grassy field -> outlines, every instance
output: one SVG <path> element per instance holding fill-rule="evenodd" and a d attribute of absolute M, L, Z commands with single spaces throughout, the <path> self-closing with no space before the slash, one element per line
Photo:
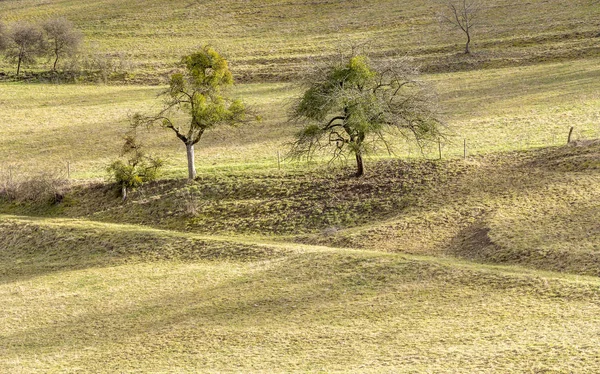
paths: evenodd
<path fill-rule="evenodd" d="M 490 69 L 474 72 L 458 72 L 423 76 L 435 85 L 446 114 L 450 136 L 443 146 L 443 157 L 462 157 L 465 138 L 469 155 L 565 144 L 570 127 L 575 126 L 574 139 L 597 138 L 600 134 L 600 71 L 597 67 L 600 60 L 591 59 L 523 67 Z M 66 161 L 71 162 L 74 178 L 103 177 L 106 165 L 118 155 L 123 135 L 129 130 L 128 117 L 135 112 L 152 113 L 160 110 L 161 100 L 157 96 L 161 89 L 153 86 L 117 86 L 30 84 L 0 83 L 0 114 L 5 119 L 0 125 L 0 159 L 4 160 L 3 169 L 10 167 L 35 172 L 50 167 L 66 168 Z M 198 167 L 207 170 L 222 168 L 277 168 L 277 151 L 284 155 L 288 149 L 287 145 L 296 129 L 287 123 L 288 102 L 299 93 L 295 85 L 281 83 L 240 84 L 234 93 L 256 109 L 264 120 L 238 129 L 224 128 L 207 134 L 197 148 Z M 168 175 L 185 176 L 185 150 L 182 143 L 169 132 L 156 129 L 143 134 L 151 150 L 169 161 Z M 422 154 L 415 146 L 391 140 L 396 156 L 404 158 L 438 158 L 437 144 L 432 145 Z M 383 149 L 375 156 L 388 157 Z"/>
<path fill-rule="evenodd" d="M 487 1 L 470 56 L 462 55 L 462 36 L 441 27 L 435 19 L 440 4 L 434 1 L 200 1 L 196 0 L 98 1 L 0 1 L 0 22 L 40 21 L 53 16 L 67 16 L 86 36 L 80 62 L 105 57 L 118 64 L 106 84 L 63 84 L 11 82 L 9 77 L 0 82 L 0 315 L 0 373 L 53 372 L 241 372 L 594 373 L 600 371 L 600 141 L 600 67 L 597 1 L 532 0 L 527 2 Z M 365 41 L 373 59 L 409 54 L 437 91 L 448 127 L 440 161 L 437 143 L 422 149 L 390 137 L 394 155 L 380 149 L 366 160 L 366 177 L 351 178 L 352 162 L 329 165 L 326 153 L 311 162 L 284 160 L 279 170 L 276 154 L 285 155 L 296 128 L 287 122 L 288 103 L 301 92 L 295 80 L 313 63 Z M 168 161 L 162 179 L 135 190 L 124 203 L 117 187 L 106 181 L 106 166 L 117 157 L 132 114 L 160 111 L 163 82 L 180 57 L 207 42 L 228 57 L 238 84 L 231 92 L 253 107 L 263 120 L 238 128 L 223 128 L 206 134 L 196 149 L 197 181 L 186 182 L 185 147 L 168 131 L 157 128 L 139 133 L 151 151 Z M 65 178 L 68 163 L 72 177 L 45 201 L 45 180 Z M 14 197 L 3 192 L 7 185 L 24 186 Z M 0 61 L 0 72 L 14 68 L 6 61 Z M 575 143 L 565 145 L 572 126 Z M 43 71 L 42 65 L 25 70 Z"/>
<path fill-rule="evenodd" d="M 330 55 L 350 43 L 369 43 L 370 49 L 379 54 L 408 54 L 416 56 L 428 70 L 460 70 L 494 66 L 510 66 L 597 56 L 598 10 L 595 1 L 579 0 L 567 3 L 559 0 L 536 0 L 525 2 L 502 0 L 488 1 L 480 17 L 480 26 L 474 30 L 474 57 L 461 57 L 463 35 L 439 25 L 437 18 L 441 3 L 434 0 L 401 2 L 393 0 L 343 1 L 228 1 L 222 0 L 212 1 L 176 0 L 166 3 L 162 0 L 140 1 L 56 1 L 15 0 L 0 2 L 0 13 L 5 22 L 24 20 L 36 22 L 52 16 L 64 16 L 73 21 L 86 35 L 86 50 L 91 55 L 109 53 L 119 64 L 124 62 L 133 79 L 156 80 L 156 76 L 168 72 L 180 56 L 207 42 L 226 54 L 237 68 L 236 75 L 243 80 L 289 80 L 300 74 L 311 59 Z"/>
<path fill-rule="evenodd" d="M 277 172 L 256 171 L 205 173 L 196 183 L 167 179 L 140 189 L 124 205 L 109 185 L 80 186 L 56 206 L 25 203 L 1 204 L 2 210 L 15 215 L 0 215 L 0 295 L 4 303 L 0 319 L 0 370 L 11 372 L 51 371 L 64 372 L 237 372 L 498 372 L 584 373 L 597 371 L 600 282 L 598 207 L 600 179 L 599 144 L 471 157 L 470 161 L 386 161 L 373 165 L 371 174 L 359 181 L 347 177 L 344 170 Z"/>
<path fill-rule="evenodd" d="M 152 253 L 174 252 L 183 243 L 205 244 L 211 239 L 132 226 L 104 225 L 79 221 L 30 220 L 4 217 L 2 243 L 10 242 L 11 225 L 26 227 L 32 234 L 7 255 L 3 253 L 1 262 L 14 261 L 22 265 L 2 268 L 0 291 L 4 305 L 1 317 L 0 369 L 11 372 L 51 371 L 64 372 L 190 372 L 194 371 L 355 372 L 588 372 L 597 366 L 600 284 L 596 278 L 574 277 L 515 268 L 482 266 L 456 261 L 304 246 L 240 243 L 245 250 L 225 251 L 210 260 L 190 260 L 174 254 L 170 259 L 148 261 L 152 254 L 140 258 L 141 249 L 153 240 Z M 85 240 L 84 252 L 52 243 Z"/>

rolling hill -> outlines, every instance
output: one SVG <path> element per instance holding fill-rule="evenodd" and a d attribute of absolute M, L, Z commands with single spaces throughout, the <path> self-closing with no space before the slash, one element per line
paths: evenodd
<path fill-rule="evenodd" d="M 0 0 L 0 20 L 37 22 L 60 15 L 72 20 L 87 36 L 80 64 L 104 58 L 116 64 L 108 82 L 64 84 L 31 80 L 0 80 L 0 318 L 0 372 L 222 372 L 591 373 L 599 371 L 600 287 L 600 121 L 600 7 L 595 1 L 488 1 L 476 31 L 472 56 L 462 54 L 462 36 L 438 25 L 439 1 L 287 1 L 160 0 L 138 1 Z M 352 178 L 349 164 L 328 165 L 327 154 L 309 163 L 286 160 L 278 167 L 277 154 L 284 155 L 296 129 L 287 120 L 288 102 L 300 93 L 297 81 L 311 64 L 362 43 L 374 60 L 410 55 L 437 92 L 451 132 L 445 143 L 423 149 L 392 138 L 393 155 L 380 149 L 367 159 L 365 178 Z M 238 84 L 233 91 L 264 118 L 245 127 L 220 129 L 207 135 L 197 147 L 198 179 L 185 182 L 185 153 L 179 141 L 159 128 L 140 134 L 152 152 L 168 160 L 164 177 L 134 191 L 124 203 L 106 175 L 106 165 L 117 156 L 131 113 L 157 111 L 162 85 L 181 56 L 208 42 L 228 57 Z M 573 143 L 565 145 L 570 128 L 574 127 Z M 27 69 L 29 73 L 45 70 L 42 64 Z M 0 72 L 13 68 L 2 60 Z"/>

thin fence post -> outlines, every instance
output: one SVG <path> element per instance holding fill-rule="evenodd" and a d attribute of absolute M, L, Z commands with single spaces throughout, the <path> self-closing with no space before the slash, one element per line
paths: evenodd
<path fill-rule="evenodd" d="M 573 125 L 570 129 L 568 136 L 568 139 L 567 144 L 570 144 L 571 142 L 572 134 L 574 130 L 574 129 Z"/>
<path fill-rule="evenodd" d="M 465 137 L 464 141 L 463 150 L 463 158 L 466 159 L 467 157 L 467 142 Z"/>
<path fill-rule="evenodd" d="M 439 155 L 439 159 L 442 160 L 442 148 L 441 141 L 442 140 L 438 139 L 438 145 Z"/>
<path fill-rule="evenodd" d="M 277 154 L 277 160 L 278 170 L 281 170 L 280 161 L 280 152 L 278 149 Z"/>

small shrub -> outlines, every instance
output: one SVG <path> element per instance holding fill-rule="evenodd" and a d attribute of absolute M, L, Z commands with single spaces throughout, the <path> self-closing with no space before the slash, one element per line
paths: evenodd
<path fill-rule="evenodd" d="M 75 62 L 71 69 L 80 71 L 80 78 L 84 80 L 90 80 L 105 84 L 112 80 L 126 80 L 131 76 L 129 72 L 135 68 L 128 55 L 123 52 L 108 53 L 104 52 L 96 52 L 81 56 L 79 60 Z"/>
<path fill-rule="evenodd" d="M 182 205 L 182 209 L 185 215 L 192 218 L 196 217 L 199 215 L 203 205 L 198 197 L 199 190 L 197 186 L 193 185 L 176 192 L 178 200 Z"/>
<path fill-rule="evenodd" d="M 9 172 L 5 172 L 0 175 L 0 196 L 9 201 L 56 204 L 61 202 L 68 186 L 68 181 L 60 172 L 45 171 L 32 175 L 20 175 L 13 171 Z"/>
<path fill-rule="evenodd" d="M 127 193 L 129 189 L 133 189 L 139 187 L 143 184 L 157 179 L 164 164 L 164 160 L 150 156 L 145 155 L 142 144 L 138 142 L 134 136 L 127 136 L 123 145 L 122 156 L 129 156 L 126 161 L 120 160 L 116 160 L 106 168 L 111 178 L 121 187 L 123 200 L 127 199 Z"/>

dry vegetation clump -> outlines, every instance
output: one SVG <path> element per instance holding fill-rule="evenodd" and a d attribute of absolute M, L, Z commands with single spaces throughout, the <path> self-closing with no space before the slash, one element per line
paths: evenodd
<path fill-rule="evenodd" d="M 69 188 L 69 182 L 62 173 L 54 171 L 45 171 L 34 174 L 19 174 L 18 170 L 14 169 L 10 169 L 0 173 L 0 197 L 10 202 L 11 201 L 22 203 L 51 204 L 56 204 L 61 202 Z"/>

